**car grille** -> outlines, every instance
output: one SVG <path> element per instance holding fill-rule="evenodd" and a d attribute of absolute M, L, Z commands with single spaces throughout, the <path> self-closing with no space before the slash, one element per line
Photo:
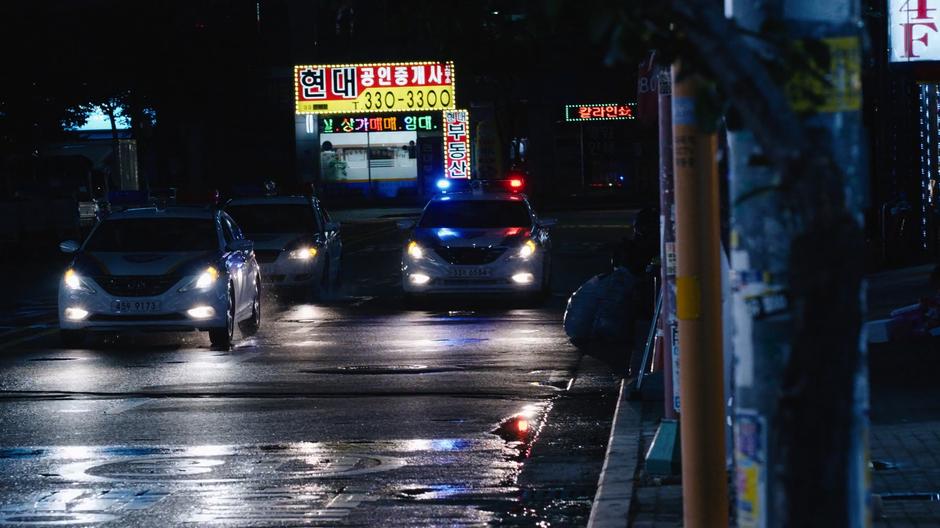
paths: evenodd
<path fill-rule="evenodd" d="M 481 279 L 477 278 L 475 279 L 435 279 L 431 284 L 446 286 L 489 286 L 510 284 L 510 281 L 506 279 Z"/>
<path fill-rule="evenodd" d="M 187 319 L 182 314 L 176 313 L 168 314 L 93 314 L 88 321 L 97 322 L 150 322 L 173 321 L 179 321 Z"/>
<path fill-rule="evenodd" d="M 467 247 L 442 247 L 435 250 L 443 259 L 452 264 L 461 265 L 479 265 L 492 263 L 502 255 L 507 249 L 500 247 L 495 248 L 489 247 L 485 248 Z"/>
<path fill-rule="evenodd" d="M 181 277 L 177 276 L 98 276 L 93 279 L 108 293 L 115 296 L 128 297 L 139 297 L 154 296 L 162 294 L 179 281 Z"/>
<path fill-rule="evenodd" d="M 281 252 L 281 250 L 260 250 L 256 249 L 255 252 L 256 260 L 260 263 L 269 263 L 273 262 L 277 259 Z"/>

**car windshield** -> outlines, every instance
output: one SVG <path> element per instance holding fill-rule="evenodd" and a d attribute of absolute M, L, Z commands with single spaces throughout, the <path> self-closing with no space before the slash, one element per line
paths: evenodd
<path fill-rule="evenodd" d="M 86 251 L 117 252 L 180 252 L 213 250 L 220 247 L 214 221 L 209 218 L 137 218 L 107 220 L 98 226 L 93 233 L 86 246 Z"/>
<path fill-rule="evenodd" d="M 487 228 L 528 227 L 532 223 L 527 206 L 522 201 L 498 200 L 469 200 L 452 202 L 446 201 L 434 201 L 428 205 L 418 225 L 421 228 L 436 228 L 441 227 L 464 228 Z"/>
<path fill-rule="evenodd" d="M 250 234 L 257 233 L 309 233 L 317 231 L 312 206 L 304 204 L 257 204 L 253 205 L 236 205 L 227 207 L 226 211 L 232 216 L 243 231 Z"/>

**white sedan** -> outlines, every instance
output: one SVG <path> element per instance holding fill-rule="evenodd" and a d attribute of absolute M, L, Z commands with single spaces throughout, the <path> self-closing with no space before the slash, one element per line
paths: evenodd
<path fill-rule="evenodd" d="M 74 241 L 62 242 L 60 249 L 75 256 L 60 282 L 58 304 L 61 337 L 65 346 L 79 346 L 89 331 L 117 332 L 131 330 L 208 331 L 212 346 L 227 348 L 232 344 L 236 323 L 246 336 L 259 330 L 261 314 L 260 296 L 261 274 L 253 252 L 253 242 L 246 239 L 234 221 L 224 212 L 207 208 L 183 207 L 162 209 L 147 207 L 114 213 L 99 223 L 82 246 Z"/>
<path fill-rule="evenodd" d="M 340 270 L 342 246 L 338 223 L 333 222 L 317 198 L 305 196 L 263 196 L 231 199 L 225 206 L 225 211 L 232 216 L 254 243 L 255 254 L 262 269 L 262 277 L 268 287 L 309 295 L 315 298 L 323 298 L 338 280 Z"/>
<path fill-rule="evenodd" d="M 551 266 L 549 228 L 555 220 L 538 218 L 525 197 L 514 193 L 455 193 L 437 196 L 428 203 L 413 230 L 403 251 L 402 262 L 402 288 L 410 296 L 437 293 L 547 293 Z M 413 227 L 403 223 L 401 227 Z"/>

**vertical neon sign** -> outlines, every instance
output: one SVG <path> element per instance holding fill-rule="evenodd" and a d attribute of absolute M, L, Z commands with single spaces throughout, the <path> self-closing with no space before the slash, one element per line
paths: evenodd
<path fill-rule="evenodd" d="M 469 116 L 467 110 L 443 110 L 444 132 L 444 177 L 449 178 L 470 178 L 470 153 L 469 130 Z"/>

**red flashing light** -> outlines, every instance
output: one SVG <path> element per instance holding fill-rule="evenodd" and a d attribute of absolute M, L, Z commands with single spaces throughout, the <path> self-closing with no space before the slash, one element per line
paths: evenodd
<path fill-rule="evenodd" d="M 519 178 L 512 178 L 509 180 L 509 184 L 510 188 L 515 189 L 521 189 L 523 186 L 523 180 Z"/>

